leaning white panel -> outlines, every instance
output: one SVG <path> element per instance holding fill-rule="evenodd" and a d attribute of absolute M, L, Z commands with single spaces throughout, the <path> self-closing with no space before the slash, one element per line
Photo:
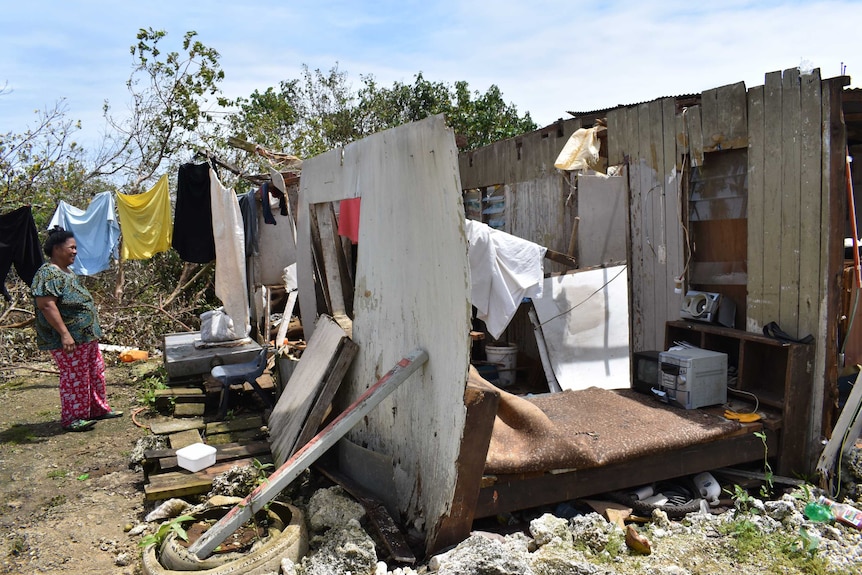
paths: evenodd
<path fill-rule="evenodd" d="M 425 368 L 413 376 L 351 432 L 351 440 L 393 458 L 399 508 L 431 540 L 439 519 L 448 513 L 455 486 L 455 469 L 466 413 L 463 400 L 469 357 L 470 303 L 466 242 L 463 227 L 464 212 L 454 135 L 439 115 L 383 132 L 304 162 L 300 195 L 298 255 L 301 309 L 304 319 L 314 314 L 313 292 L 303 288 L 303 279 L 312 277 L 307 222 L 310 204 L 361 196 L 361 208 L 354 308 L 353 339 L 359 346 L 358 356 L 340 391 L 340 407 L 359 396 L 405 354 L 420 347 L 431 356 Z"/>

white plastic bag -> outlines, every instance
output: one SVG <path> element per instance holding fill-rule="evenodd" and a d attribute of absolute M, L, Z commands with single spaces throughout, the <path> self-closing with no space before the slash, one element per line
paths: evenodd
<path fill-rule="evenodd" d="M 575 131 L 563 147 L 554 164 L 556 168 L 563 170 L 576 170 L 595 169 L 599 162 L 600 144 L 597 134 L 597 128 L 582 128 Z"/>
<path fill-rule="evenodd" d="M 201 342 L 223 342 L 236 340 L 241 338 L 235 333 L 233 320 L 224 312 L 224 308 L 222 307 L 205 312 L 201 314 Z"/>

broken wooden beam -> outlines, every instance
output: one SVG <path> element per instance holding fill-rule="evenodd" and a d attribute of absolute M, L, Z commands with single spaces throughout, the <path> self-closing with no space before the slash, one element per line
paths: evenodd
<path fill-rule="evenodd" d="M 191 553 L 202 559 L 207 557 L 239 526 L 247 521 L 319 458 L 342 437 L 416 371 L 428 361 L 428 353 L 421 349 L 417 349 L 403 359 L 364 393 L 350 406 L 274 472 L 266 483 L 262 484 L 214 525 L 188 549 Z"/>
<path fill-rule="evenodd" d="M 545 258 L 552 261 L 566 266 L 573 269 L 577 267 L 577 263 L 575 258 L 563 253 L 547 249 L 545 254 Z"/>

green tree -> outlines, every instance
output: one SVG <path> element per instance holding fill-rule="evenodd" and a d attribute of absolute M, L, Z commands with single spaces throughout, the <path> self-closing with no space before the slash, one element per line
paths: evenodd
<path fill-rule="evenodd" d="M 186 32 L 182 41 L 182 53 L 175 51 L 163 53 L 160 46 L 167 36 L 166 32 L 150 28 L 138 30 L 137 43 L 129 48 L 135 62 L 133 71 L 126 83 L 131 97 L 131 115 L 118 119 L 112 116 L 110 103 L 104 102 L 104 116 L 111 130 L 90 176 L 121 176 L 128 193 L 138 190 L 143 183 L 165 169 L 166 163 L 172 167 L 179 163 L 178 157 L 194 148 L 210 148 L 218 141 L 219 133 L 214 120 L 215 106 L 228 103 L 220 94 L 219 83 L 225 78 L 219 62 L 220 53 L 195 39 L 198 33 L 192 31 Z"/>
<path fill-rule="evenodd" d="M 453 85 L 427 80 L 420 71 L 411 83 L 394 82 L 391 87 L 381 86 L 372 75 L 361 76 L 361 87 L 354 91 L 348 81 L 347 73 L 335 66 L 325 73 L 318 69 L 312 71 L 304 64 L 302 78 L 281 82 L 278 89 L 269 88 L 263 92 L 256 91 L 249 97 L 236 100 L 237 111 L 227 119 L 233 133 L 271 149 L 285 151 L 304 157 L 312 156 L 379 131 L 442 113 L 459 136 L 459 147 L 463 150 L 472 149 L 537 128 L 529 113 L 520 116 L 515 105 L 505 102 L 498 87 L 493 85 L 484 93 L 470 91 L 467 82 L 457 82 Z"/>

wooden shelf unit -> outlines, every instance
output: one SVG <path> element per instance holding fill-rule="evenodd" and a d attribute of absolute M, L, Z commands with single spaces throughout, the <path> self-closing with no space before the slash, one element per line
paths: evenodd
<path fill-rule="evenodd" d="M 728 354 L 728 368 L 735 367 L 737 372 L 736 386 L 729 389 L 729 393 L 749 397 L 738 392 L 754 394 L 762 406 L 771 408 L 780 412 L 782 429 L 778 457 L 778 474 L 789 475 L 794 473 L 807 474 L 811 463 L 807 433 L 810 428 L 811 416 L 809 407 L 812 385 L 814 345 L 787 343 L 755 333 L 719 326 L 714 324 L 680 320 L 667 322 L 665 342 L 667 348 L 680 340 L 704 349 L 722 352 Z"/>

